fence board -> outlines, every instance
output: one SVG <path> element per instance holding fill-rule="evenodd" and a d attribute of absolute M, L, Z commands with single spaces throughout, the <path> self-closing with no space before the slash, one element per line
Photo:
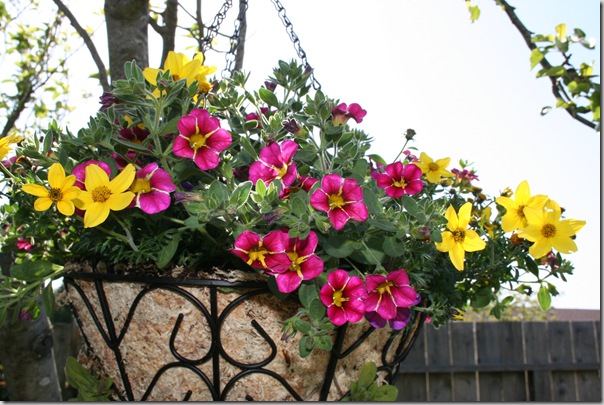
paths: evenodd
<path fill-rule="evenodd" d="M 451 363 L 454 370 L 456 366 L 463 366 L 469 363 L 475 363 L 476 346 L 474 336 L 474 323 L 464 322 L 455 322 L 450 325 L 451 355 Z M 452 396 L 454 401 L 474 401 L 478 400 L 477 391 L 477 381 L 475 372 L 453 372 L 452 377 L 453 394 Z"/>
<path fill-rule="evenodd" d="M 437 330 L 427 324 L 401 368 L 397 383 L 399 390 L 399 401 L 526 401 L 601 401 L 601 383 L 600 322 L 585 321 L 581 322 L 551 321 L 547 322 L 464 322 L 452 323 Z"/>

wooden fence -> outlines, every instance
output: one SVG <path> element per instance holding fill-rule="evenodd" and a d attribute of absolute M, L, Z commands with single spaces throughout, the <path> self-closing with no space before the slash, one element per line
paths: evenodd
<path fill-rule="evenodd" d="M 413 348 L 401 366 L 396 382 L 399 391 L 398 402 L 437 401 L 602 401 L 601 373 L 601 336 L 600 321 L 551 321 L 547 322 L 454 322 L 437 330 L 428 324 L 424 326 Z"/>

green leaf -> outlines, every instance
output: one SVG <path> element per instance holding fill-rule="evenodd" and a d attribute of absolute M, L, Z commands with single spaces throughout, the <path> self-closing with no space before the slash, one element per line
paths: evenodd
<path fill-rule="evenodd" d="M 309 313 L 311 320 L 315 321 L 319 321 L 325 317 L 326 312 L 326 308 L 324 304 L 322 303 L 320 299 L 314 299 L 311 303 L 309 308 Z"/>
<path fill-rule="evenodd" d="M 480 10 L 478 6 L 472 6 L 469 0 L 466 1 L 466 2 L 468 9 L 470 13 L 471 22 L 473 23 L 479 18 L 480 14 Z"/>
<path fill-rule="evenodd" d="M 168 265 L 175 254 L 179 244 L 181 237 L 181 233 L 177 233 L 169 240 L 161 251 L 157 260 L 156 265 L 161 269 L 165 268 Z"/>
<path fill-rule="evenodd" d="M 298 296 L 301 303 L 305 308 L 310 309 L 311 304 L 314 300 L 319 299 L 319 297 L 316 286 L 313 284 L 308 284 L 302 283 L 298 290 Z"/>
<path fill-rule="evenodd" d="M 262 100 L 270 106 L 277 107 L 278 109 L 279 105 L 279 104 L 278 100 L 276 96 L 273 92 L 269 90 L 264 88 L 260 88 L 259 91 L 259 95 Z"/>
<path fill-rule="evenodd" d="M 354 241 L 350 240 L 343 236 L 335 236 L 328 238 L 323 246 L 327 254 L 336 258 L 342 258 L 346 257 L 350 255 L 354 252 Z"/>
<path fill-rule="evenodd" d="M 312 351 L 314 347 L 314 340 L 308 336 L 302 336 L 302 337 L 299 342 L 300 357 L 303 358 L 307 357 Z"/>
<path fill-rule="evenodd" d="M 544 55 L 538 48 L 534 48 L 531 53 L 530 59 L 531 69 L 531 70 L 538 64 L 539 64 L 544 57 Z"/>
<path fill-rule="evenodd" d="M 246 203 L 249 198 L 250 194 L 253 184 L 251 181 L 246 181 L 239 184 L 232 194 L 229 200 L 229 203 L 238 207 L 242 207 Z"/>
<path fill-rule="evenodd" d="M 562 23 L 555 27 L 556 34 L 556 38 L 560 40 L 565 39 L 566 37 L 566 24 Z"/>
<path fill-rule="evenodd" d="M 43 290 L 42 295 L 42 302 L 45 310 L 48 316 L 50 317 L 54 314 L 55 310 L 55 297 L 53 288 L 52 283 L 48 283 Z"/>
<path fill-rule="evenodd" d="M 359 373 L 358 384 L 358 390 L 367 390 L 369 386 L 373 383 L 376 377 L 377 371 L 377 365 L 373 362 L 368 362 L 364 364 Z"/>
<path fill-rule="evenodd" d="M 538 292 L 537 296 L 540 307 L 544 310 L 548 310 L 550 308 L 551 304 L 551 295 L 548 288 L 544 285 L 541 285 L 541 286 Z"/>
<path fill-rule="evenodd" d="M 374 215 L 379 215 L 383 213 L 383 206 L 376 194 L 370 189 L 363 189 L 363 201 L 367 207 L 369 212 Z"/>
<path fill-rule="evenodd" d="M 401 200 L 402 204 L 405 209 L 411 216 L 416 217 L 421 214 L 421 211 L 417 202 L 411 197 L 407 195 L 402 195 Z"/>
<path fill-rule="evenodd" d="M 376 386 L 374 390 L 372 390 L 371 401 L 380 402 L 393 402 L 397 400 L 398 394 L 398 387 L 391 385 L 384 385 L 382 386 Z"/>
<path fill-rule="evenodd" d="M 34 261 L 25 261 L 21 263 L 12 265 L 10 268 L 10 276 L 16 279 L 28 282 L 39 280 L 46 278 L 54 272 L 52 263 L 44 260 L 36 260 Z"/>
<path fill-rule="evenodd" d="M 294 327 L 300 332 L 306 335 L 310 332 L 312 328 L 311 324 L 307 321 L 300 319 L 296 319 L 293 324 Z"/>
<path fill-rule="evenodd" d="M 385 253 L 389 256 L 394 257 L 398 257 L 402 255 L 405 251 L 406 245 L 401 241 L 398 238 L 391 236 L 384 238 L 383 248 Z"/>

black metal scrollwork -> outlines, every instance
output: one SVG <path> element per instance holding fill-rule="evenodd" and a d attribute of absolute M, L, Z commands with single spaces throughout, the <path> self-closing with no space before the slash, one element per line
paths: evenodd
<path fill-rule="evenodd" d="M 156 372 L 140 400 L 147 400 L 163 374 L 173 368 L 184 368 L 197 375 L 214 400 L 226 400 L 229 393 L 241 379 L 255 373 L 263 374 L 269 376 L 287 390 L 295 400 L 304 400 L 282 376 L 265 367 L 273 361 L 277 354 L 277 345 L 256 320 L 251 319 L 251 325 L 270 348 L 268 355 L 263 359 L 247 365 L 235 359 L 223 348 L 221 331 L 222 327 L 230 313 L 238 306 L 253 297 L 264 294 L 271 294 L 266 284 L 262 282 L 233 282 L 204 279 L 180 279 L 93 273 L 72 273 L 64 277 L 66 288 L 75 288 L 104 341 L 113 354 L 117 363 L 124 392 L 115 392 L 120 400 L 135 400 L 134 395 L 120 345 L 130 328 L 138 306 L 144 296 L 155 290 L 166 290 L 183 297 L 190 302 L 206 321 L 211 341 L 208 351 L 198 359 L 189 359 L 178 352 L 175 343 L 184 318 L 184 314 L 178 314 L 169 339 L 169 349 L 175 361 L 164 365 Z M 424 321 L 422 313 L 416 313 L 406 329 L 399 331 L 393 331 L 382 352 L 382 364 L 378 369 L 387 373 L 386 381 L 394 383 L 400 362 L 405 358 Z M 117 331 L 104 288 L 104 283 L 121 282 L 119 281 L 141 283 L 143 287 L 133 300 L 121 329 Z M 346 357 L 369 337 L 375 329 L 370 328 L 348 347 L 343 348 L 347 325 L 337 328 L 333 347 L 321 389 L 319 400 L 327 400 L 338 362 Z M 102 314 L 96 313 L 90 299 L 78 284 L 77 279 L 93 282 Z M 242 370 L 235 375 L 221 389 L 220 376 L 220 359 Z M 232 301 L 219 313 L 217 300 L 222 287 L 231 290 L 241 291 L 241 295 Z M 209 289 L 209 309 L 196 297 L 182 287 L 197 287 Z M 199 366 L 206 363 L 211 364 L 212 375 L 206 375 Z M 72 304 L 72 309 L 82 331 L 84 330 L 76 310 Z M 182 400 L 189 400 L 193 392 L 189 390 Z M 393 349 L 395 353 L 389 361 L 387 354 Z M 394 349 L 392 347 L 397 337 L 401 337 Z M 90 346 L 88 339 L 84 335 L 85 343 Z"/>

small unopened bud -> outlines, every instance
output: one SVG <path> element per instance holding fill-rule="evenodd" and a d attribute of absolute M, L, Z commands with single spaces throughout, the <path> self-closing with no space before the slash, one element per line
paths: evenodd
<path fill-rule="evenodd" d="M 405 138 L 408 140 L 412 140 L 416 133 L 413 129 L 407 129 L 407 131 L 405 133 Z"/>

